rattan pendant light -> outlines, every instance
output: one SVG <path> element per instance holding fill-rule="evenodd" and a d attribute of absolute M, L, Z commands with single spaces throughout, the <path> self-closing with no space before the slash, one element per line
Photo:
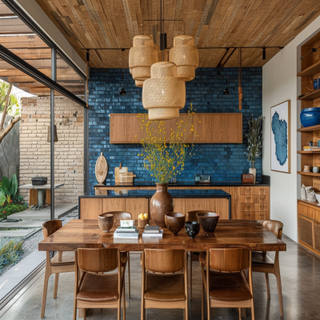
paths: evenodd
<path fill-rule="evenodd" d="M 185 81 L 190 81 L 194 79 L 195 75 L 195 70 L 199 64 L 199 55 L 197 47 L 194 44 L 194 38 L 190 35 L 179 35 L 174 38 L 174 46 L 170 50 L 169 57 L 169 61 L 175 63 L 177 67 L 177 76 Z"/>
<path fill-rule="evenodd" d="M 144 81 L 142 93 L 142 99 L 143 107 L 148 110 L 148 116 L 149 120 L 161 120 L 174 119 L 179 117 L 179 110 L 185 106 L 186 94 L 185 82 L 181 79 L 177 77 L 177 68 L 175 64 L 171 62 L 165 61 L 153 64 L 151 68 L 151 78 Z"/>
<path fill-rule="evenodd" d="M 159 53 L 153 41 L 152 37 L 145 35 L 138 35 L 133 38 L 133 46 L 129 52 L 129 68 L 133 78 L 138 86 L 141 86 L 141 82 L 142 82 L 150 77 L 150 73 L 151 65 L 158 62 L 159 57 Z"/>

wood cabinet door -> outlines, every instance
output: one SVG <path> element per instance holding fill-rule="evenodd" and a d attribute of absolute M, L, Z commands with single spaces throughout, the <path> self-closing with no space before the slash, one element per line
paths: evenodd
<path fill-rule="evenodd" d="M 228 114 L 226 121 L 226 140 L 230 143 L 241 143 L 243 142 L 242 131 L 242 114 L 234 113 L 236 114 Z"/>
<path fill-rule="evenodd" d="M 220 214 L 220 218 L 218 219 L 229 219 L 229 203 L 228 199 L 206 199 L 206 206 L 208 209 L 209 210 Z"/>
<path fill-rule="evenodd" d="M 186 208 L 185 207 L 186 212 L 187 212 L 195 210 L 210 210 L 207 207 L 206 199 L 198 198 L 187 198 L 186 200 L 185 198 Z"/>
<path fill-rule="evenodd" d="M 149 215 L 149 203 L 147 198 L 127 198 L 125 199 L 125 203 L 126 211 L 132 214 L 132 219 L 138 219 L 138 215 L 141 213 L 148 213 Z"/>
<path fill-rule="evenodd" d="M 126 132 L 126 142 L 129 143 L 140 143 L 140 141 L 144 138 L 143 133 L 143 131 L 140 126 L 140 121 L 141 121 L 138 115 L 139 114 L 127 114 L 125 118 Z"/>
<path fill-rule="evenodd" d="M 103 212 L 102 202 L 102 198 L 80 198 L 79 203 L 79 215 L 80 219 L 98 219 L 98 215 L 102 214 Z"/>
<path fill-rule="evenodd" d="M 185 214 L 186 214 L 186 199 L 179 198 L 175 198 L 174 200 L 173 198 L 174 204 L 174 212 L 179 212 Z"/>
<path fill-rule="evenodd" d="M 126 207 L 125 200 L 124 198 L 104 198 L 103 197 L 102 202 L 103 213 L 111 211 L 126 211 Z"/>
<path fill-rule="evenodd" d="M 126 131 L 126 114 L 110 114 L 109 132 L 110 142 L 115 144 L 118 143 L 125 143 L 127 142 Z"/>
<path fill-rule="evenodd" d="M 220 114 L 216 113 L 211 116 L 211 133 L 210 142 L 213 143 L 223 143 L 227 141 L 226 138 L 226 115 L 224 114 Z"/>

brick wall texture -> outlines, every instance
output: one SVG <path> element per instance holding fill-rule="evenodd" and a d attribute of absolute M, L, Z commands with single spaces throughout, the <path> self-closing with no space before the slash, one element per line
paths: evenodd
<path fill-rule="evenodd" d="M 137 175 L 134 181 L 153 181 L 143 166 L 143 160 L 136 155 L 140 152 L 141 145 L 113 145 L 109 143 L 109 113 L 137 113 L 146 112 L 142 105 L 142 89 L 135 86 L 128 69 L 124 70 L 124 76 L 123 85 L 127 93 L 126 96 L 119 96 L 119 90 L 122 73 L 122 69 L 91 69 L 89 85 L 89 185 L 90 194 L 94 194 L 93 186 L 97 183 L 94 172 L 96 161 L 102 151 L 108 162 L 109 170 L 106 183 L 114 182 L 114 168 L 121 164 L 127 166 L 129 171 Z M 196 72 L 196 76 L 194 80 L 186 83 L 186 107 L 192 102 L 198 113 L 219 113 L 238 112 L 238 68 L 225 68 L 221 69 L 205 68 L 198 68 Z M 245 154 L 247 146 L 244 138 L 244 144 L 199 144 L 194 146 L 195 155 L 186 164 L 184 173 L 178 176 L 179 181 L 194 181 L 194 174 L 209 174 L 212 181 L 241 181 L 241 173 L 247 173 L 250 166 Z M 252 117 L 256 117 L 262 115 L 262 68 L 243 68 L 242 76 L 243 90 L 243 138 L 248 130 L 248 120 Z M 258 180 L 261 179 L 262 171 L 261 157 L 256 162 Z M 230 89 L 229 96 L 221 95 L 226 86 Z M 186 108 L 181 111 L 186 112 Z"/>
<path fill-rule="evenodd" d="M 55 97 L 55 123 L 57 126 L 58 142 L 55 142 L 55 183 L 63 183 L 65 185 L 55 190 L 55 203 L 77 203 L 78 196 L 83 194 L 84 174 L 83 140 L 84 128 L 83 108 L 65 97 Z M 21 102 L 22 108 L 22 120 L 20 126 L 20 185 L 31 183 L 31 178 L 37 176 L 47 176 L 50 183 L 50 144 L 47 140 L 48 128 L 50 121 L 50 97 L 39 97 L 37 98 L 23 98 Z M 20 192 L 28 203 L 28 199 L 29 191 L 25 189 L 20 189 Z"/>

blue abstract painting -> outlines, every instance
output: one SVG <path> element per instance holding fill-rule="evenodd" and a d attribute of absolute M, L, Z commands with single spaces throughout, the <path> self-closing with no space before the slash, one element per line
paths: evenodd
<path fill-rule="evenodd" d="M 290 100 L 288 100 L 275 106 L 271 107 L 270 122 L 271 139 L 270 143 L 271 149 L 271 170 L 286 173 L 290 173 Z"/>
<path fill-rule="evenodd" d="M 288 139 L 287 132 L 288 126 L 287 121 L 283 120 L 280 119 L 278 112 L 275 112 L 272 118 L 272 124 L 271 124 L 273 135 L 274 133 L 275 149 L 275 153 L 276 157 L 282 167 L 284 165 L 288 157 Z"/>

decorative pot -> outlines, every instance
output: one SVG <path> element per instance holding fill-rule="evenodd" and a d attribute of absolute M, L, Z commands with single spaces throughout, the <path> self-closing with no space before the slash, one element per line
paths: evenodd
<path fill-rule="evenodd" d="M 156 187 L 156 192 L 153 196 L 150 201 L 150 212 L 152 220 L 160 227 L 166 227 L 165 222 L 165 214 L 169 212 L 173 212 L 173 200 L 171 196 L 167 190 L 168 184 L 158 184 L 157 182 Z"/>
<path fill-rule="evenodd" d="M 250 161 L 250 163 L 249 174 L 253 174 L 253 184 L 257 183 L 256 182 L 256 168 L 254 167 L 255 165 L 255 161 Z"/>
<path fill-rule="evenodd" d="M 307 127 L 316 125 L 320 124 L 320 107 L 316 107 L 312 108 L 306 108 L 301 111 L 300 116 L 301 123 L 303 127 Z"/>

